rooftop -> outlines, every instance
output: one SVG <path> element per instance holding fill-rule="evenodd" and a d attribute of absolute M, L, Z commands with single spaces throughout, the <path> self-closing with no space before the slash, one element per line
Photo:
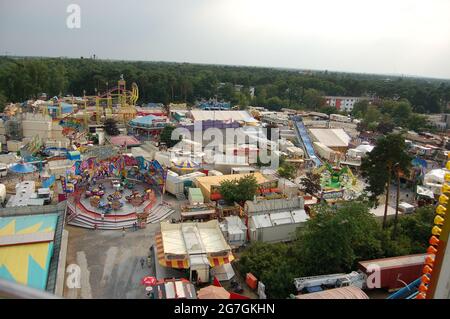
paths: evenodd
<path fill-rule="evenodd" d="M 342 129 L 315 129 L 313 128 L 309 130 L 313 139 L 314 140 L 324 144 L 329 147 L 348 147 L 351 139 L 349 135 Z"/>
<path fill-rule="evenodd" d="M 374 264 L 378 265 L 381 269 L 397 267 L 404 265 L 416 265 L 423 264 L 425 260 L 426 254 L 417 254 L 415 255 L 409 255 L 394 257 L 378 259 L 366 261 L 360 261 L 359 264 L 363 269 L 367 269 L 369 265 Z"/>
<path fill-rule="evenodd" d="M 163 122 L 163 124 L 166 120 L 166 118 L 164 117 L 156 116 L 152 115 L 148 115 L 146 116 L 138 117 L 130 121 L 131 126 L 132 125 L 146 127 L 148 126 L 149 127 L 153 125 L 157 122 L 159 123 Z"/>
<path fill-rule="evenodd" d="M 202 110 L 192 110 L 191 113 L 192 118 L 196 121 L 218 120 L 223 121 L 235 121 L 252 122 L 257 121 L 246 111 L 222 110 L 218 111 Z"/>
<path fill-rule="evenodd" d="M 348 286 L 344 287 L 337 288 L 316 292 L 298 295 L 297 294 L 296 299 L 369 299 L 365 292 L 359 288 L 355 286 Z"/>
<path fill-rule="evenodd" d="M 16 216 L 0 217 L 0 278 L 23 284 L 38 289 L 46 289 L 51 259 L 53 254 L 55 233 L 57 228 L 58 214 L 47 214 Z"/>
<path fill-rule="evenodd" d="M 304 209 L 297 209 L 299 210 L 271 213 L 263 214 L 259 215 L 255 215 L 251 217 L 253 221 L 256 228 L 263 228 L 281 225 L 286 224 L 292 224 L 306 222 L 309 218 Z"/>
<path fill-rule="evenodd" d="M 239 179 L 248 175 L 253 175 L 256 179 L 258 184 L 260 184 L 264 183 L 268 181 L 266 177 L 264 177 L 261 173 L 257 172 L 256 173 L 246 174 L 220 175 L 222 176 L 210 176 L 198 177 L 196 178 L 197 182 L 207 189 L 210 189 L 212 185 L 213 186 L 218 186 L 223 181 L 228 180 L 230 181 Z"/>
<path fill-rule="evenodd" d="M 189 254 L 196 254 L 220 252 L 231 249 L 225 240 L 216 219 L 211 221 L 202 223 L 188 222 L 177 224 L 173 224 L 166 222 L 161 222 L 161 233 L 163 242 L 164 252 L 166 254 L 182 255 Z"/>
<path fill-rule="evenodd" d="M 117 136 L 111 137 L 110 141 L 111 141 L 112 144 L 118 146 L 134 146 L 139 145 L 142 143 L 134 137 L 133 136 L 123 135 L 119 135 Z"/>

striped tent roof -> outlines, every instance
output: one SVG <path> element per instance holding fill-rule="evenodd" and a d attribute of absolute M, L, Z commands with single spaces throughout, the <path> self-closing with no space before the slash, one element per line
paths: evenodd
<path fill-rule="evenodd" d="M 200 167 L 200 164 L 193 161 L 189 159 L 183 159 L 185 160 L 177 161 L 173 161 L 172 163 L 174 168 L 185 170 L 196 169 Z"/>
<path fill-rule="evenodd" d="M 159 264 L 164 267 L 183 269 L 189 269 L 190 267 L 189 258 L 181 259 L 170 259 L 172 260 L 167 259 L 164 250 L 162 235 L 161 233 L 157 233 L 155 237 L 156 246 L 157 252 L 157 256 Z M 211 267 L 217 267 L 232 262 L 235 258 L 231 252 L 227 256 L 223 257 L 214 257 L 208 256 L 208 260 Z"/>
<path fill-rule="evenodd" d="M 164 249 L 162 237 L 161 233 L 158 233 L 155 238 L 157 253 L 158 261 L 161 266 L 166 267 L 173 268 L 186 269 L 190 268 L 188 259 L 170 260 L 167 259 L 164 253 Z"/>

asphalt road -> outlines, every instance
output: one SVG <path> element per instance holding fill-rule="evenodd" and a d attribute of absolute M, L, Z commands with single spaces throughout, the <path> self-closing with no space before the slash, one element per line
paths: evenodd
<path fill-rule="evenodd" d="M 68 226 L 69 238 L 67 257 L 67 265 L 74 264 L 78 265 L 80 270 L 80 288 L 70 288 L 66 285 L 64 291 L 64 298 L 98 298 L 139 299 L 146 298 L 144 287 L 140 283 L 141 278 L 150 275 L 151 270 L 147 265 L 147 256 L 150 247 L 153 243 L 155 234 L 159 228 L 159 224 L 149 224 L 146 229 L 134 230 L 127 230 L 124 236 L 121 231 L 110 231 L 90 230 Z M 146 261 L 143 268 L 140 262 L 142 257 Z"/>

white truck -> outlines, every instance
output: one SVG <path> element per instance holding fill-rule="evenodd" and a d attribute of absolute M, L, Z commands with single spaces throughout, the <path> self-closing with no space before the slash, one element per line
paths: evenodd
<path fill-rule="evenodd" d="M 362 289 L 365 288 L 366 280 L 366 275 L 359 271 L 354 271 L 348 274 L 340 273 L 342 274 L 336 274 L 317 276 L 303 277 L 294 279 L 294 284 L 298 292 L 301 292 L 305 289 L 317 287 L 337 288 L 352 285 Z"/>

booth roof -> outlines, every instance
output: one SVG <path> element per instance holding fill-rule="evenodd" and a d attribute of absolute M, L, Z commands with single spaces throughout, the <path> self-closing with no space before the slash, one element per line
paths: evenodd
<path fill-rule="evenodd" d="M 117 146 L 128 145 L 128 146 L 135 145 L 140 145 L 141 143 L 141 142 L 132 136 L 124 135 L 120 135 L 112 137 L 111 138 L 111 143 Z"/>
<path fill-rule="evenodd" d="M 248 175 L 253 175 L 256 179 L 258 184 L 262 184 L 268 181 L 266 177 L 264 177 L 261 173 L 257 172 L 256 173 L 244 174 L 221 175 L 219 176 L 208 176 L 200 177 L 196 178 L 197 182 L 204 187 L 209 190 L 210 190 L 211 186 L 218 186 L 223 181 L 228 180 L 233 181 L 231 180 L 236 180 Z"/>

